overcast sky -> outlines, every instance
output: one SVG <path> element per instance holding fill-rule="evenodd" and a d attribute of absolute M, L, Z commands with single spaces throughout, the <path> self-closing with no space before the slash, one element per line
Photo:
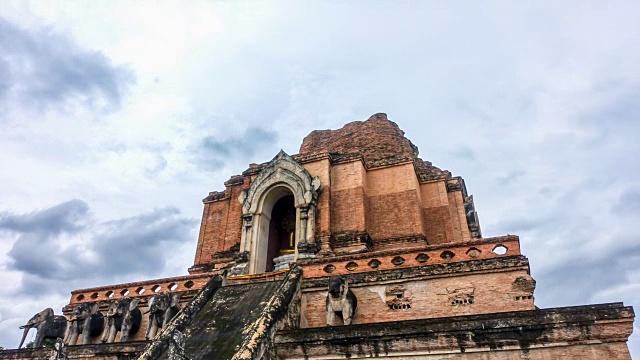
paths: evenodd
<path fill-rule="evenodd" d="M 357 2 L 202 2 L 26 1 L 3 1 L 0 10 L 0 273 L 0 346 L 16 348 L 21 332 L 17 327 L 46 306 L 59 313 L 73 289 L 185 274 L 194 257 L 203 198 L 211 191 L 224 189 L 223 182 L 252 163 L 268 161 L 281 149 L 295 155 L 304 136 L 314 129 L 332 129 L 385 111 L 418 147 L 422 158 L 463 177 L 476 202 L 484 237 L 520 234 L 522 251 L 530 259 L 532 275 L 538 282 L 535 301 L 539 308 L 620 301 L 640 309 L 640 65 L 640 1 L 461 2 Z M 629 343 L 635 356 L 640 357 L 639 323 Z"/>

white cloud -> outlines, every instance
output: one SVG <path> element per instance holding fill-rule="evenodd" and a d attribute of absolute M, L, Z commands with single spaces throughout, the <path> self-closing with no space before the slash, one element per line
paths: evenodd
<path fill-rule="evenodd" d="M 535 297 L 544 307 L 615 300 L 640 307 L 635 291 L 639 283 L 637 261 L 628 260 L 640 235 L 635 224 L 640 174 L 632 159 L 640 150 L 640 107 L 636 106 L 640 85 L 640 29 L 635 16 L 640 10 L 640 2 L 598 3 L 572 2 L 531 4 L 372 2 L 327 3 L 209 2 L 120 2 L 18 2 L 0 9 L 0 17 L 31 33 L 47 29 L 67 40 L 49 46 L 72 43 L 80 54 L 102 53 L 101 64 L 132 70 L 137 81 L 120 94 L 118 109 L 106 115 L 82 101 L 34 116 L 32 109 L 12 100 L 0 137 L 0 162 L 7 171 L 0 172 L 0 211 L 26 213 L 77 198 L 86 199 L 97 222 L 136 216 L 156 208 L 175 207 L 188 218 L 201 215 L 201 200 L 209 190 L 221 190 L 226 178 L 245 169 L 250 162 L 268 161 L 280 148 L 295 154 L 303 137 L 313 129 L 336 128 L 349 121 L 362 120 L 377 112 L 386 112 L 419 148 L 423 158 L 464 177 L 475 198 L 485 236 L 518 233 L 539 287 Z M 240 145 L 251 128 L 278 135 L 272 142 L 247 143 L 254 148 L 235 152 L 220 171 L 209 171 L 193 159 L 206 137 L 223 144 L 227 136 Z M 34 300 L 10 315 L 28 317 L 42 305 Z M 0 63 L 0 98 L 5 85 L 11 83 L 6 60 Z M 16 237 L 1 238 L 2 262 Z M 555 289 L 573 287 L 576 297 L 562 299 Z M 189 258 L 170 265 L 187 271 Z M 6 276 L 19 281 L 25 274 L 10 270 Z M 612 280 L 598 273 L 619 270 Z M 634 356 L 640 354 L 637 340 L 632 346 Z M 52 303 L 69 300 L 49 295 Z M 570 277 L 582 268 L 580 278 Z"/>

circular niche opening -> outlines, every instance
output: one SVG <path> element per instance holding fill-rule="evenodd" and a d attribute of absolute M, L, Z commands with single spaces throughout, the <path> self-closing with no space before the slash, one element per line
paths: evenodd
<path fill-rule="evenodd" d="M 124 289 L 119 293 L 123 296 L 127 296 L 130 292 L 128 289 Z"/>
<path fill-rule="evenodd" d="M 398 266 L 402 265 L 405 261 L 405 259 L 404 258 L 400 256 L 395 256 L 391 261 L 393 265 Z"/>
<path fill-rule="evenodd" d="M 415 260 L 420 263 L 424 263 L 428 261 L 429 260 L 429 256 L 427 254 L 421 253 L 416 256 Z"/>
<path fill-rule="evenodd" d="M 97 292 L 95 293 L 94 293 L 90 296 L 92 300 L 93 299 L 97 299 L 99 295 Z"/>
<path fill-rule="evenodd" d="M 474 247 L 471 247 L 466 253 L 469 257 L 473 258 L 477 258 L 481 253 L 482 252 L 478 249 Z"/>
<path fill-rule="evenodd" d="M 77 296 L 76 299 L 77 301 L 81 301 L 84 300 L 85 296 L 82 294 L 81 294 Z"/>
<path fill-rule="evenodd" d="M 323 268 L 323 271 L 327 273 L 331 273 L 335 271 L 335 266 L 331 264 L 328 265 Z"/>
<path fill-rule="evenodd" d="M 144 287 L 141 287 L 137 288 L 135 292 L 139 295 L 143 294 L 145 292 L 145 288 Z"/>
<path fill-rule="evenodd" d="M 161 287 L 162 286 L 156 285 L 154 286 L 153 286 L 151 290 L 156 293 L 160 291 Z"/>
<path fill-rule="evenodd" d="M 495 246 L 493 250 L 494 253 L 498 255 L 503 255 L 507 253 L 508 249 L 507 247 L 501 244 Z"/>
<path fill-rule="evenodd" d="M 190 280 L 186 282 L 185 281 L 184 286 L 186 288 L 190 288 L 194 286 L 194 282 Z"/>
<path fill-rule="evenodd" d="M 455 255 L 454 253 L 448 250 L 447 250 L 443 252 L 442 252 L 440 256 L 443 259 L 447 261 L 451 260 Z"/>
<path fill-rule="evenodd" d="M 368 264 L 369 267 L 374 268 L 378 268 L 381 264 L 381 262 L 377 259 L 372 259 Z"/>
<path fill-rule="evenodd" d="M 105 293 L 105 296 L 108 298 L 112 298 L 114 296 L 114 292 L 113 291 L 109 291 Z"/>
<path fill-rule="evenodd" d="M 346 265 L 346 269 L 350 271 L 353 271 L 357 269 L 358 268 L 358 264 L 352 261 L 347 264 Z"/>
<path fill-rule="evenodd" d="M 171 283 L 168 287 L 168 289 L 171 291 L 173 291 L 179 286 L 175 283 Z"/>

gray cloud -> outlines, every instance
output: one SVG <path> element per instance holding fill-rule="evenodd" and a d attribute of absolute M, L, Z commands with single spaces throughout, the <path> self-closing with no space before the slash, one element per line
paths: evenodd
<path fill-rule="evenodd" d="M 84 228 L 89 209 L 88 205 L 80 200 L 75 199 L 59 204 L 47 209 L 26 214 L 19 215 L 7 213 L 0 213 L 0 229 L 13 231 L 20 233 L 42 233 L 46 234 L 57 235 L 63 232 L 74 233 Z"/>
<path fill-rule="evenodd" d="M 10 260 L 8 265 L 9 269 L 20 271 L 24 274 L 20 290 L 25 294 L 36 295 L 50 291 L 67 293 L 74 284 L 83 284 L 89 278 L 95 286 L 100 283 L 113 283 L 120 275 L 137 276 L 143 278 L 156 275 L 164 269 L 174 247 L 182 243 L 193 240 L 197 221 L 180 216 L 180 211 L 172 207 L 158 209 L 131 217 L 100 223 L 95 223 L 90 226 L 85 225 L 92 221 L 87 204 L 80 200 L 73 200 L 41 211 L 20 215 L 5 215 L 0 217 L 0 229 L 17 235 L 17 239 L 8 254 Z"/>
<path fill-rule="evenodd" d="M 458 158 L 464 160 L 475 160 L 475 155 L 474 150 L 469 147 L 465 146 L 461 146 L 463 147 L 460 147 L 456 150 L 450 153 L 454 158 Z"/>
<path fill-rule="evenodd" d="M 640 244 L 634 238 L 614 238 L 611 246 L 596 247 L 588 246 L 594 251 L 587 251 L 575 250 L 581 256 L 576 256 L 569 260 L 560 262 L 554 266 L 550 266 L 534 270 L 538 283 L 537 292 L 544 294 L 543 302 L 537 303 L 548 306 L 554 306 L 558 304 L 567 305 L 579 305 L 594 301 L 593 296 L 598 291 L 614 288 L 619 285 L 629 283 L 628 273 L 636 269 L 636 265 L 640 260 Z M 562 248 L 558 252 L 548 251 L 547 256 L 561 256 Z"/>
<path fill-rule="evenodd" d="M 167 168 L 168 162 L 165 157 L 156 152 L 154 162 L 149 164 L 144 168 L 145 175 L 149 178 L 153 178 Z"/>
<path fill-rule="evenodd" d="M 266 148 L 273 147 L 277 142 L 278 138 L 278 134 L 272 131 L 257 127 L 252 127 L 247 129 L 240 135 L 235 137 L 229 136 L 223 139 L 219 139 L 218 137 L 210 136 L 203 138 L 196 148 L 196 154 L 195 161 L 199 164 L 210 170 L 215 170 L 231 161 L 238 160 L 246 160 L 251 156 Z"/>
<path fill-rule="evenodd" d="M 499 176 L 496 177 L 496 181 L 501 184 L 506 185 L 516 182 L 519 178 L 521 178 L 526 175 L 526 172 L 522 171 L 511 171 L 507 173 L 507 174 Z"/>
<path fill-rule="evenodd" d="M 105 55 L 99 52 L 82 49 L 69 38 L 49 28 L 35 30 L 21 28 L 0 17 L 0 104 L 15 106 L 16 101 L 26 107 L 41 110 L 52 108 L 62 110 L 78 102 L 97 110 L 108 111 L 116 110 L 120 107 L 122 94 L 134 81 L 133 71 L 127 67 L 114 65 Z"/>
<path fill-rule="evenodd" d="M 103 229 L 94 238 L 92 250 L 100 256 L 96 267 L 103 271 L 108 270 L 115 274 L 124 274 L 135 273 L 149 275 L 160 272 L 164 268 L 167 258 L 171 258 L 176 244 L 193 241 L 193 232 L 197 223 L 195 219 L 180 217 L 180 211 L 176 208 L 171 207 L 158 209 L 132 217 L 111 221 L 103 224 Z"/>
<path fill-rule="evenodd" d="M 636 216 L 640 214 L 640 190 L 636 189 L 629 189 L 623 193 L 612 207 L 612 211 L 617 214 L 621 214 L 634 215 Z"/>

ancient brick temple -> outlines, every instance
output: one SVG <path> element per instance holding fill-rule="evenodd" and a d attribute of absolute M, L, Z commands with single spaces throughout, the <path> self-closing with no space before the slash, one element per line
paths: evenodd
<path fill-rule="evenodd" d="M 186 276 L 74 290 L 68 305 L 62 309 L 67 321 L 66 333 L 52 336 L 43 325 L 43 337 L 60 338 L 55 348 L 9 350 L 0 353 L 1 359 L 74 359 L 88 357 L 107 359 L 346 359 L 377 357 L 400 359 L 631 359 L 626 342 L 633 329 L 634 310 L 620 303 L 544 309 L 535 307 L 535 281 L 529 274 L 529 261 L 520 251 L 519 237 L 512 235 L 483 239 L 472 196 L 468 194 L 464 181 L 418 157 L 418 149 L 385 114 L 376 114 L 367 120 L 349 123 L 339 130 L 314 131 L 305 138 L 297 155 L 280 152 L 268 163 L 250 165 L 242 174 L 230 177 L 223 191 L 210 192 L 206 198 L 194 263 Z M 41 321 L 50 325 L 54 318 L 45 312 Z"/>

